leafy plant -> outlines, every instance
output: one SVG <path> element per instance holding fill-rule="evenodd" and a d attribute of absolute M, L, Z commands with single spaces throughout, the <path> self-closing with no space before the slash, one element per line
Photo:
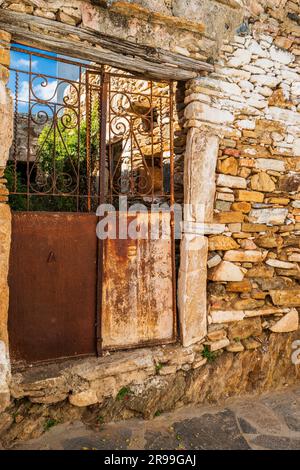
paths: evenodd
<path fill-rule="evenodd" d="M 163 364 L 159 362 L 159 364 L 158 362 L 155 366 L 156 373 L 160 373 L 158 372 L 163 368 Z"/>
<path fill-rule="evenodd" d="M 205 345 L 203 350 L 202 352 L 202 356 L 207 359 L 208 362 L 213 362 L 216 358 L 217 356 L 215 352 L 211 351 L 207 345 Z"/>
<path fill-rule="evenodd" d="M 104 417 L 101 415 L 100 414 L 97 418 L 98 425 L 99 424 L 103 424 L 104 422 Z"/>
<path fill-rule="evenodd" d="M 49 418 L 45 421 L 44 426 L 44 430 L 47 431 L 51 428 L 57 425 L 58 423 L 59 425 L 59 421 L 53 418 Z"/>
<path fill-rule="evenodd" d="M 119 391 L 116 397 L 116 400 L 121 401 L 125 400 L 123 399 L 128 399 L 131 393 L 132 393 L 130 389 L 127 387 L 122 387 Z"/>

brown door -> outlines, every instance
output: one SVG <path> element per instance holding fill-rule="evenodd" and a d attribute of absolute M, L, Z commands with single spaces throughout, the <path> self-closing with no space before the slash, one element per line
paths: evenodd
<path fill-rule="evenodd" d="M 103 350 L 111 350 L 172 342 L 176 336 L 176 315 L 173 286 L 172 239 L 161 239 L 153 240 L 149 239 L 108 239 L 104 241 L 103 280 L 103 286 L 101 323 L 102 345 Z M 150 236 L 152 225 L 165 223 L 170 226 L 170 213 L 141 213 L 136 217 L 130 214 L 127 218 L 127 223 L 137 223 L 143 233 L 143 224 Z"/>
<path fill-rule="evenodd" d="M 96 215 L 81 213 L 68 214 L 64 213 L 28 212 L 15 212 L 13 217 L 9 280 L 10 294 L 9 318 L 10 352 L 13 361 L 24 361 L 28 363 L 59 358 L 96 354 L 95 324 L 96 300 L 96 262 L 97 258 Z"/>

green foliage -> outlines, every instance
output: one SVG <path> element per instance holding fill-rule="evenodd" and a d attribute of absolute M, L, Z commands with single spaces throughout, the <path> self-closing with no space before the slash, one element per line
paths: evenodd
<path fill-rule="evenodd" d="M 79 176 L 79 193 L 83 195 L 87 195 L 86 148 L 86 143 L 87 129 L 86 120 L 81 117 L 80 127 L 78 125 L 75 116 L 65 114 L 58 118 L 55 126 L 53 124 L 46 124 L 43 128 L 38 139 L 36 169 L 38 165 L 39 170 L 45 178 L 46 183 L 46 187 L 41 187 L 40 191 L 45 194 L 52 188 L 54 173 L 55 177 L 56 186 L 61 193 L 69 194 L 76 189 L 77 183 L 77 176 Z M 65 211 L 77 211 L 77 202 L 76 197 L 70 196 L 53 196 L 49 195 L 38 196 L 34 195 L 30 197 L 30 210 Z M 91 115 L 91 135 L 90 142 L 92 159 L 96 159 L 98 155 L 99 141 L 99 129 L 98 106 L 94 106 Z M 27 200 L 26 196 L 20 195 L 10 195 L 10 202 L 13 210 L 26 210 L 27 204 Z M 14 165 L 11 161 L 5 172 L 5 176 L 8 182 L 7 186 L 10 192 L 14 190 Z M 17 185 L 16 192 L 27 192 L 26 181 L 22 181 L 21 173 L 17 171 Z M 83 206 L 84 210 L 84 202 L 80 202 Z M 35 181 L 30 182 L 35 185 Z"/>
<path fill-rule="evenodd" d="M 158 362 L 155 366 L 156 373 L 160 373 L 158 372 L 163 368 L 163 364 L 159 362 L 159 364 Z"/>
<path fill-rule="evenodd" d="M 122 387 L 119 391 L 116 397 L 116 400 L 121 401 L 125 400 L 123 399 L 128 399 L 130 394 L 132 393 L 130 389 L 127 387 Z"/>
<path fill-rule="evenodd" d="M 59 421 L 53 418 L 49 418 L 45 421 L 44 426 L 44 430 L 47 431 L 51 428 L 57 425 L 58 423 L 59 425 Z"/>
<path fill-rule="evenodd" d="M 98 425 L 99 424 L 103 424 L 104 422 L 104 417 L 101 415 L 100 414 L 97 418 Z"/>
<path fill-rule="evenodd" d="M 216 358 L 217 356 L 215 352 L 210 351 L 209 347 L 206 344 L 202 352 L 202 356 L 207 359 L 208 362 L 213 362 Z"/>

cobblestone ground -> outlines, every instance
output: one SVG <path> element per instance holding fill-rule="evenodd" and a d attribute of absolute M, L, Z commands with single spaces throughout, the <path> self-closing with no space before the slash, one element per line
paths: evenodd
<path fill-rule="evenodd" d="M 100 425 L 98 429 L 90 429 L 80 422 L 76 422 L 58 425 L 52 428 L 38 439 L 19 444 L 14 448 L 19 449 L 60 449 L 64 450 L 97 449 L 114 450 L 121 449 L 178 450 L 238 449 L 242 450 L 259 449 L 300 449 L 300 387 L 296 387 L 258 397 L 248 397 L 228 401 L 222 406 L 191 406 L 182 408 L 171 413 L 166 413 L 149 421 L 134 419 L 126 421 Z"/>

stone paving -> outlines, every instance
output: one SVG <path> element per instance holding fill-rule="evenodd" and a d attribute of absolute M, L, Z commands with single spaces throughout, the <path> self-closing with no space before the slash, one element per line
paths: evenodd
<path fill-rule="evenodd" d="M 300 386 L 280 391 L 266 394 L 259 397 L 251 396 L 227 401 L 223 406 L 191 406 L 182 408 L 173 412 L 164 414 L 148 421 L 133 419 L 116 423 L 102 424 L 93 429 L 78 421 L 72 423 L 62 424 L 53 427 L 38 439 L 20 443 L 13 448 L 18 449 L 72 450 L 101 449 L 107 450 L 128 449 L 167 450 L 212 450 L 216 449 L 239 450 L 261 449 L 300 450 Z"/>

